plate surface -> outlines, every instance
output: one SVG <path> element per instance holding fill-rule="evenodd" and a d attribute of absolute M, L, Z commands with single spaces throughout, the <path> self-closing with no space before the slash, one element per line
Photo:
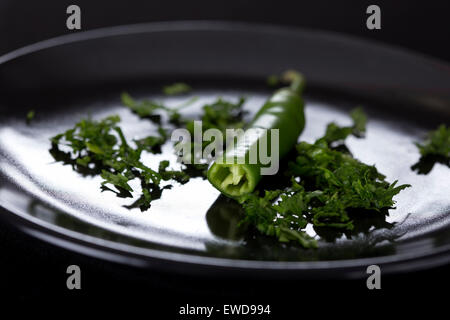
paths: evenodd
<path fill-rule="evenodd" d="M 442 63 L 399 50 L 336 35 L 282 28 L 236 24 L 196 22 L 189 23 L 151 24 L 113 28 L 75 34 L 46 41 L 19 50 L 0 58 L 0 111 L 0 205 L 3 209 L 1 217 L 39 238 L 81 253 L 143 267 L 155 267 L 184 272 L 216 272 L 281 276 L 317 277 L 364 276 L 367 264 L 380 264 L 389 272 L 417 269 L 448 262 L 450 249 L 450 169 L 441 164 L 435 164 L 429 174 L 419 174 L 410 169 L 420 158 L 414 142 L 420 141 L 426 131 L 442 123 L 450 123 L 450 68 Z M 320 136 L 330 120 L 349 125 L 348 110 L 362 104 L 370 117 L 366 139 L 349 138 L 347 145 L 356 158 L 376 166 L 390 180 L 413 185 L 396 197 L 398 207 L 385 219 L 380 217 L 360 222 L 352 236 L 308 228 L 309 233 L 321 238 L 318 251 L 283 245 L 252 233 L 238 230 L 239 211 L 232 203 L 225 201 L 207 181 L 197 178 L 166 191 L 146 212 L 126 208 L 134 199 L 117 197 L 113 192 L 100 192 L 100 178 L 93 176 L 84 176 L 53 160 L 49 152 L 49 137 L 72 127 L 75 122 L 89 114 L 96 119 L 119 113 L 126 137 L 140 138 L 155 132 L 156 126 L 149 121 L 140 119 L 120 104 L 119 94 L 125 90 L 137 97 L 163 101 L 170 106 L 177 106 L 191 96 L 166 98 L 160 94 L 161 86 L 176 81 L 185 81 L 192 85 L 199 100 L 182 112 L 195 116 L 203 104 L 220 96 L 233 100 L 242 95 L 248 97 L 245 108 L 251 116 L 272 92 L 265 84 L 265 76 L 291 68 L 302 70 L 308 79 L 306 94 L 306 128 L 300 139 L 310 141 Z M 171 144 L 167 143 L 159 155 L 145 155 L 144 161 L 154 168 L 161 159 L 171 159 L 176 166 Z M 36 119 L 28 126 L 23 119 L 30 108 L 36 110 Z"/>

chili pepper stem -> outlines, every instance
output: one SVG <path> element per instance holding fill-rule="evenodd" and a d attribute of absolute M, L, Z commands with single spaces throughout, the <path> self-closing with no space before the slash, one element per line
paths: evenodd
<path fill-rule="evenodd" d="M 290 83 L 290 89 L 300 95 L 301 95 L 305 85 L 305 80 L 304 76 L 300 73 L 296 71 L 292 70 L 287 70 L 289 71 L 285 71 L 282 75 L 282 80 L 285 82 Z"/>

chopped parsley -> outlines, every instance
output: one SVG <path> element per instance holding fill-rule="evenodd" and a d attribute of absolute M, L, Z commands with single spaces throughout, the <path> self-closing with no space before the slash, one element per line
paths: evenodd
<path fill-rule="evenodd" d="M 174 83 L 174 84 L 167 86 L 163 87 L 163 93 L 166 95 L 174 95 L 183 94 L 188 92 L 192 90 L 191 86 L 185 83 Z"/>
<path fill-rule="evenodd" d="M 35 111 L 33 110 L 31 110 L 27 112 L 26 119 L 26 123 L 29 124 L 30 124 L 32 120 L 33 120 L 35 116 Z"/>
<path fill-rule="evenodd" d="M 199 120 L 201 121 L 203 130 L 205 130 L 213 128 L 218 129 L 223 133 L 228 129 L 232 128 L 235 129 L 244 127 L 245 123 L 243 120 L 244 113 L 243 106 L 246 100 L 244 97 L 240 97 L 237 102 L 233 102 L 222 99 L 224 98 L 219 98 L 215 101 L 213 103 L 204 105 L 202 109 L 202 114 Z M 191 120 L 186 123 L 186 127 L 193 135 L 194 131 L 194 120 Z"/>
<path fill-rule="evenodd" d="M 143 151 L 156 153 L 160 151 L 160 146 L 166 141 L 167 133 L 161 127 L 158 131 L 160 136 L 151 136 L 134 141 L 135 147 L 129 144 L 118 124 L 121 119 L 116 115 L 98 121 L 90 119 L 84 119 L 75 124 L 74 128 L 68 130 L 51 138 L 52 146 L 50 152 L 56 160 L 72 165 L 75 170 L 101 176 L 103 180 L 101 184 L 103 190 L 114 191 L 107 186 L 113 186 L 118 190 L 117 194 L 126 197 L 132 197 L 133 190 L 129 184 L 130 180 L 139 179 L 142 189 L 139 199 L 135 204 L 143 211 L 150 207 L 150 202 L 156 198 L 155 194 L 160 196 L 162 190 L 160 185 L 162 181 L 175 180 L 181 183 L 186 183 L 190 178 L 182 172 L 174 170 L 167 170 L 169 164 L 166 160 L 161 162 L 158 171 L 152 169 L 141 161 L 141 155 Z"/>
<path fill-rule="evenodd" d="M 422 156 L 432 155 L 445 157 L 450 159 L 450 127 L 446 127 L 446 125 L 442 124 L 436 130 L 429 133 L 426 140 L 422 144 L 416 143 Z"/>
<path fill-rule="evenodd" d="M 301 229 L 305 228 L 308 222 L 305 218 L 303 213 L 306 209 L 307 204 L 303 198 L 303 193 L 298 192 L 297 186 L 301 188 L 297 183 L 294 187 L 283 190 L 277 190 L 265 191 L 263 198 L 254 193 L 243 196 L 240 200 L 243 206 L 245 213 L 245 217 L 240 223 L 249 223 L 255 226 L 258 231 L 267 236 L 275 237 L 281 242 L 285 242 L 296 241 L 306 248 L 317 248 L 317 241 Z M 281 197 L 281 201 L 277 202 L 275 201 Z"/>
<path fill-rule="evenodd" d="M 385 212 L 396 204 L 392 197 L 410 185 L 403 185 L 397 186 L 397 181 L 390 183 L 385 180 L 385 176 L 378 172 L 375 166 L 365 164 L 352 157 L 348 152 L 339 151 L 331 146 L 334 142 L 342 142 L 350 133 L 359 136 L 364 132 L 367 119 L 360 108 L 351 113 L 354 123 L 352 127 L 340 127 L 333 123 L 328 125 L 325 135 L 313 143 L 301 142 L 296 146 L 296 160 L 289 163 L 289 168 L 286 173 L 291 177 L 291 185 L 285 188 L 265 191 L 261 198 L 258 191 L 250 195 L 243 196 L 240 200 L 244 208 L 245 214 L 244 221 L 252 224 L 262 233 L 269 236 L 274 236 L 281 242 L 295 241 L 307 248 L 316 247 L 318 243 L 304 232 L 304 228 L 309 223 L 316 227 L 326 227 L 350 230 L 354 228 L 353 222 L 349 214 L 357 209 L 360 213 L 369 215 L 373 212 Z"/>
<path fill-rule="evenodd" d="M 199 99 L 197 97 L 193 97 L 175 108 L 171 108 L 166 106 L 161 103 L 156 102 L 151 100 L 145 100 L 137 101 L 131 97 L 128 93 L 124 92 L 121 96 L 122 104 L 138 115 L 141 118 L 151 119 L 150 120 L 156 123 L 161 123 L 161 118 L 160 113 L 156 113 L 159 111 L 167 114 L 170 123 L 178 126 L 183 125 L 188 121 L 182 118 L 179 110 L 190 105 Z"/>
<path fill-rule="evenodd" d="M 160 118 L 156 111 L 161 111 L 167 115 L 170 123 L 176 126 L 185 127 L 194 136 L 194 120 L 200 120 L 202 123 L 202 129 L 205 130 L 213 128 L 218 129 L 224 134 L 227 128 L 243 128 L 245 124 L 243 118 L 246 113 L 243 109 L 245 101 L 245 97 L 240 97 L 237 102 L 229 101 L 219 97 L 214 102 L 206 104 L 202 107 L 202 112 L 199 119 L 185 119 L 180 114 L 179 110 L 189 105 L 197 100 L 195 96 L 176 108 L 170 108 L 162 104 L 147 100 L 137 101 L 131 97 L 128 93 L 123 93 L 121 97 L 123 104 L 135 113 L 142 118 L 147 118 L 160 123 Z M 183 166 L 182 170 L 191 177 L 206 177 L 208 163 L 186 163 L 182 162 Z M 190 143 L 191 154 L 190 159 L 194 159 L 194 143 Z M 202 150 L 211 142 L 205 141 L 202 146 Z"/>
<path fill-rule="evenodd" d="M 365 133 L 366 129 L 367 117 L 361 108 L 356 108 L 349 113 L 353 121 L 353 125 L 351 126 L 342 127 L 333 122 L 329 123 L 326 129 L 326 134 L 321 138 L 329 144 L 343 142 L 349 135 L 353 135 L 357 137 L 363 137 Z"/>
<path fill-rule="evenodd" d="M 141 189 L 137 200 L 126 208 L 133 208 L 137 207 L 144 211 L 150 207 L 150 203 L 160 197 L 163 190 L 171 188 L 171 184 L 162 186 L 162 181 L 175 181 L 181 184 L 187 183 L 191 177 L 206 177 L 207 164 L 183 164 L 180 170 L 169 169 L 170 163 L 166 159 L 160 162 L 157 170 L 152 169 L 141 161 L 142 152 L 160 153 L 162 145 L 168 140 L 169 136 L 167 129 L 162 126 L 159 112 L 167 115 L 170 123 L 183 125 L 189 129 L 194 121 L 183 119 L 178 110 L 193 103 L 197 98 L 191 98 L 177 108 L 169 108 L 163 104 L 148 100 L 137 101 L 125 92 L 121 96 L 122 103 L 140 117 L 150 119 L 158 124 L 158 134 L 134 140 L 130 144 L 126 139 L 119 125 L 120 117 L 116 115 L 110 116 L 98 121 L 89 118 L 83 119 L 72 128 L 51 138 L 52 146 L 50 152 L 54 159 L 70 165 L 80 173 L 100 176 L 103 180 L 101 184 L 101 189 L 114 192 L 121 197 L 133 197 L 132 193 L 136 192 L 130 185 L 130 181 L 137 179 L 140 183 Z M 242 106 L 245 100 L 241 97 L 236 104 L 220 98 L 214 102 L 205 105 L 200 119 L 207 128 L 217 128 L 223 131 L 227 128 L 244 126 Z M 114 186 L 116 191 L 109 187 Z"/>
<path fill-rule="evenodd" d="M 277 75 L 271 75 L 267 77 L 266 80 L 267 85 L 271 87 L 275 87 L 279 85 L 280 81 L 279 76 Z"/>
<path fill-rule="evenodd" d="M 161 123 L 161 117 L 155 112 L 159 110 L 168 111 L 169 109 L 165 106 L 161 104 L 154 101 L 149 100 L 145 100 L 137 101 L 131 97 L 128 93 L 122 93 L 121 98 L 123 105 L 127 107 L 141 118 L 146 118 L 151 120 L 157 123 Z"/>
<path fill-rule="evenodd" d="M 417 170 L 419 174 L 425 174 L 429 173 L 432 169 L 435 163 L 441 163 L 449 167 L 450 167 L 450 127 L 448 127 L 444 124 L 441 124 L 436 130 L 429 132 L 424 142 L 422 143 L 416 143 L 416 147 L 417 146 L 421 155 L 419 162 L 412 166 L 412 170 Z"/>

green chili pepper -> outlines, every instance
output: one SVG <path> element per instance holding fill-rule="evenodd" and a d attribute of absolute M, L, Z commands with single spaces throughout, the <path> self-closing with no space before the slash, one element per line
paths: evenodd
<path fill-rule="evenodd" d="M 304 77 L 295 71 L 288 71 L 283 75 L 283 80 L 291 82 L 290 87 L 282 88 L 278 90 L 271 96 L 257 113 L 246 129 L 254 129 L 251 136 L 244 135 L 238 138 L 237 142 L 231 150 L 227 150 L 220 162 L 216 160 L 208 170 L 207 176 L 210 183 L 225 195 L 232 198 L 236 198 L 245 194 L 252 192 L 261 178 L 261 169 L 264 165 L 258 160 L 256 163 L 249 161 L 251 153 L 257 150 L 259 141 L 263 139 L 264 143 L 267 143 L 268 150 L 271 150 L 271 144 L 269 130 L 265 129 L 279 129 L 279 139 L 278 143 L 280 159 L 290 151 L 297 142 L 299 136 L 303 129 L 305 124 L 304 113 L 304 103 L 301 96 L 304 85 Z"/>

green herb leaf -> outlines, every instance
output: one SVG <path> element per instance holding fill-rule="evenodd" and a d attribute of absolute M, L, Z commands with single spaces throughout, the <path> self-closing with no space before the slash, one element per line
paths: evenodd
<path fill-rule="evenodd" d="M 416 170 L 420 174 L 428 174 L 433 168 L 436 163 L 440 163 L 450 168 L 450 127 L 446 127 L 446 125 L 442 124 L 437 129 L 433 131 L 428 133 L 426 140 L 422 143 L 416 143 L 417 146 L 421 155 L 420 160 L 411 167 L 412 170 Z"/>
<path fill-rule="evenodd" d="M 151 118 L 156 116 L 155 111 L 160 110 L 166 110 L 166 107 L 156 102 L 147 100 L 137 101 L 132 98 L 128 93 L 122 93 L 121 98 L 123 104 L 138 115 L 139 117 L 144 118 Z"/>
<path fill-rule="evenodd" d="M 29 110 L 26 116 L 26 120 L 27 124 L 30 124 L 32 120 L 33 120 L 35 116 L 35 112 L 34 110 L 30 110 L 30 112 Z"/>
<path fill-rule="evenodd" d="M 325 141 L 330 145 L 335 142 L 343 142 L 349 135 L 353 135 L 356 137 L 363 137 L 366 130 L 367 117 L 361 108 L 356 108 L 349 113 L 353 121 L 353 126 L 343 127 L 338 126 L 335 122 L 328 124 L 325 135 L 321 138 Z"/>
<path fill-rule="evenodd" d="M 174 83 L 174 84 L 167 86 L 166 85 L 163 89 L 163 93 L 167 95 L 176 95 L 186 93 L 192 90 L 192 88 L 188 85 L 185 83 Z"/>
<path fill-rule="evenodd" d="M 160 162 L 158 171 L 161 176 L 163 180 L 174 180 L 182 184 L 184 184 L 188 182 L 190 178 L 190 175 L 184 170 L 166 170 L 169 166 L 169 161 L 165 160 L 164 160 Z"/>
<path fill-rule="evenodd" d="M 275 87 L 280 84 L 280 80 L 278 75 L 269 75 L 266 80 L 267 85 L 271 87 Z"/>
<path fill-rule="evenodd" d="M 357 137 L 362 137 L 366 131 L 367 117 L 362 108 L 358 107 L 350 112 L 350 115 L 354 123 L 352 129 L 352 134 L 356 136 Z"/>
<path fill-rule="evenodd" d="M 422 156 L 430 156 L 428 155 L 440 156 L 450 158 L 450 127 L 446 127 L 446 125 L 442 124 L 435 130 L 429 133 L 428 134 L 426 140 L 422 143 L 416 143 Z"/>
<path fill-rule="evenodd" d="M 130 192 L 134 191 L 133 190 L 128 184 L 129 178 L 119 173 L 115 174 L 107 171 L 106 170 L 102 170 L 101 176 L 104 180 L 101 185 L 109 184 L 108 183 L 112 184 L 117 187 L 120 188 L 124 189 Z"/>

